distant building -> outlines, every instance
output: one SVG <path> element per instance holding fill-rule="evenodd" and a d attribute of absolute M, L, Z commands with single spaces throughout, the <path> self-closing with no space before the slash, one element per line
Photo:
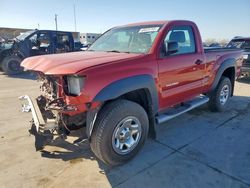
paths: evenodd
<path fill-rule="evenodd" d="M 0 27 L 0 37 L 4 38 L 5 40 L 12 39 L 16 37 L 22 33 L 24 33 L 24 32 L 32 30 L 33 29 L 28 29 L 12 28 L 8 28 Z"/>
<path fill-rule="evenodd" d="M 6 40 L 11 39 L 12 39 L 23 33 L 27 31 L 33 30 L 35 29 L 28 29 L 14 28 L 10 28 L 0 27 L 0 37 L 1 37 Z M 75 41 L 79 41 L 80 35 L 80 33 L 78 32 L 71 32 L 73 35 Z"/>
<path fill-rule="evenodd" d="M 91 44 L 102 34 L 98 33 L 80 33 L 80 42 L 85 45 L 90 44 Z"/>

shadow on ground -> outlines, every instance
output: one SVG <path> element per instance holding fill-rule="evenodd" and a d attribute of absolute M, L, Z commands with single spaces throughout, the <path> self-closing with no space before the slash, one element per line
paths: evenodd
<path fill-rule="evenodd" d="M 41 152 L 42 157 L 54 159 L 59 159 L 73 163 L 82 162 L 83 158 L 97 161 L 99 165 L 100 171 L 98 172 L 105 174 L 111 186 L 131 187 L 141 187 L 143 181 L 143 187 L 160 187 L 168 185 L 175 187 L 246 187 L 250 186 L 250 176 L 245 174 L 250 174 L 250 169 L 243 166 L 250 165 L 250 163 L 244 164 L 239 161 L 238 163 L 242 168 L 229 169 L 230 165 L 235 167 L 235 160 L 242 159 L 246 162 L 245 154 L 250 152 L 250 147 L 247 147 L 244 141 L 244 147 L 241 151 L 240 141 L 235 140 L 246 135 L 246 131 L 250 132 L 250 127 L 245 125 L 239 129 L 236 127 L 242 125 L 238 122 L 249 119 L 250 107 L 250 97 L 241 97 L 235 96 L 227 109 L 224 113 L 215 113 L 209 112 L 206 106 L 196 109 L 178 118 L 171 120 L 165 124 L 156 128 L 159 135 L 156 140 L 148 139 L 142 151 L 132 160 L 121 166 L 110 168 L 96 158 L 91 151 L 88 140 L 82 135 L 82 139 L 75 143 L 60 139 L 55 140 L 50 146 L 56 146 L 58 150 L 49 151 L 43 150 Z M 226 156 L 215 149 L 220 146 L 229 151 L 229 156 Z M 210 150 L 214 148 L 217 158 L 213 158 L 212 151 L 208 153 L 204 150 L 208 145 Z M 77 141 L 74 131 L 71 136 Z M 237 154 L 233 155 L 235 148 L 238 148 Z M 204 143 L 211 138 L 211 143 Z M 224 161 L 217 161 L 217 159 L 224 159 Z M 231 148 L 226 148 L 229 143 Z M 223 145 L 219 144 L 218 142 L 225 144 Z M 195 149 L 200 147 L 200 150 Z M 233 132 L 232 130 L 238 130 Z"/>
<path fill-rule="evenodd" d="M 242 77 L 236 80 L 239 82 L 242 83 L 250 84 L 250 77 Z"/>

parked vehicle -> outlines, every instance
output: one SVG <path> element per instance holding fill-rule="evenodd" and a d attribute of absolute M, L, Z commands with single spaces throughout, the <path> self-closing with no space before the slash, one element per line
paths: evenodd
<path fill-rule="evenodd" d="M 242 49 L 244 52 L 244 58 L 241 70 L 242 74 L 242 75 L 246 76 L 250 76 L 250 37 L 236 37 L 230 41 L 227 46 L 227 48 L 231 48 Z"/>
<path fill-rule="evenodd" d="M 0 36 L 0 45 L 5 42 L 5 39 Z"/>
<path fill-rule="evenodd" d="M 190 21 L 156 21 L 132 24 L 113 28 L 106 32 L 89 47 L 87 51 L 67 54 L 50 55 L 42 57 L 34 57 L 25 59 L 22 64 L 25 69 L 37 72 L 41 83 L 41 96 L 33 99 L 26 95 L 20 97 L 24 102 L 23 111 L 31 111 L 33 116 L 32 131 L 37 137 L 47 135 L 51 132 L 65 135 L 69 134 L 70 130 L 86 127 L 86 134 L 89 139 L 92 150 L 99 159 L 110 165 L 122 164 L 132 158 L 142 147 L 148 135 L 155 138 L 155 126 L 208 102 L 211 111 L 221 111 L 226 108 L 230 98 L 233 94 L 235 79 L 239 74 L 242 61 L 242 51 L 235 49 L 214 49 L 203 51 L 201 37 L 196 24 Z M 36 143 L 37 149 L 43 146 Z"/>
<path fill-rule="evenodd" d="M 51 54 L 78 51 L 83 47 L 77 43 L 75 43 L 72 34 L 73 33 L 60 31 L 44 30 L 33 30 L 24 33 L 15 38 L 11 43 L 5 43 L 1 45 L 0 52 L 0 64 L 3 71 L 10 75 L 17 74 L 23 71 L 23 69 L 20 65 L 21 61 L 26 58 L 32 56 Z"/>
<path fill-rule="evenodd" d="M 211 44 L 210 43 L 209 47 L 214 48 L 221 48 L 222 46 L 218 43 L 216 42 Z"/>

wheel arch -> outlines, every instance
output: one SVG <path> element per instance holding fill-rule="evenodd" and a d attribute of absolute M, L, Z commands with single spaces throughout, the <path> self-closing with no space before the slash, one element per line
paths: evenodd
<path fill-rule="evenodd" d="M 236 60 L 234 58 L 230 58 L 230 59 L 225 60 L 221 65 L 217 72 L 216 76 L 211 88 L 210 92 L 215 90 L 222 76 L 228 77 L 230 79 L 232 86 L 232 91 L 231 95 L 233 96 L 234 86 L 234 84 L 236 76 Z"/>
<path fill-rule="evenodd" d="M 10 49 L 5 49 L 4 51 L 3 49 L 0 53 L 0 64 L 2 62 L 4 58 L 8 55 L 11 55 L 12 50 Z"/>
<path fill-rule="evenodd" d="M 126 99 L 135 102 L 139 104 L 144 108 L 148 115 L 150 125 L 149 128 L 149 136 L 155 139 L 155 122 L 154 117 L 158 110 L 158 95 L 156 87 L 155 82 L 152 76 L 144 74 L 145 75 L 138 75 L 125 78 L 118 80 L 110 84 L 104 88 L 94 97 L 93 102 L 97 101 L 102 103 L 102 105 L 99 109 L 95 109 L 87 112 L 87 117 L 86 126 L 87 136 L 90 138 L 94 125 L 95 120 L 103 106 L 110 102 L 114 100 L 121 99 Z"/>

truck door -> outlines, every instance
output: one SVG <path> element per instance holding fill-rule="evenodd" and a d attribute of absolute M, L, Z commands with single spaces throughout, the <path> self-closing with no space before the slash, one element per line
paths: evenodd
<path fill-rule="evenodd" d="M 192 98 L 201 93 L 202 89 L 202 72 L 203 66 L 201 65 L 203 61 L 204 55 L 196 52 L 196 47 L 195 38 L 192 26 L 175 26 L 170 29 L 167 33 L 164 39 L 164 43 L 166 44 L 169 42 L 178 42 L 178 51 L 175 53 L 169 55 L 165 54 L 160 57 L 158 62 L 159 70 L 160 104 L 160 108 L 163 110 L 164 107 L 169 107 Z M 164 47 L 167 45 L 163 45 Z"/>
<path fill-rule="evenodd" d="M 50 37 L 48 33 L 44 31 L 40 31 L 36 33 L 29 38 L 30 44 L 31 44 L 30 49 L 30 56 L 43 55 L 52 53 L 51 52 L 51 41 Z"/>

